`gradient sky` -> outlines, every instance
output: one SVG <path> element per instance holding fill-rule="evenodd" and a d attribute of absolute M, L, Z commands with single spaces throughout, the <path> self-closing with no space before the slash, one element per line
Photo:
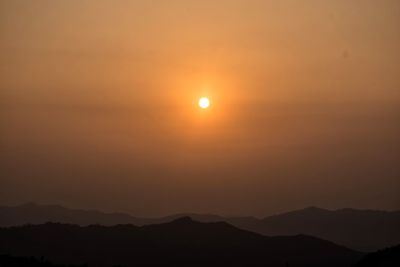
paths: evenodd
<path fill-rule="evenodd" d="M 328 208 L 400 209 L 400 1 L 391 0 L 312 0 L 296 1 L 218 0 L 66 1 L 38 1 L 0 0 L 0 204 L 19 204 L 30 201 L 109 211 L 126 211 L 138 216 L 156 216 L 185 211 L 229 215 L 264 215 L 312 205 Z M 201 111 L 196 104 L 200 96 L 210 96 L 212 108 Z"/>

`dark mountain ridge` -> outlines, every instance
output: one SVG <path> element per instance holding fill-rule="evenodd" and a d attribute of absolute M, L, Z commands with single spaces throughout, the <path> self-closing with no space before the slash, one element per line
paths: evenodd
<path fill-rule="evenodd" d="M 0 228 L 0 254 L 9 254 L 15 256 L 27 256 L 44 257 L 57 264 L 79 264 L 86 263 L 90 266 L 111 266 L 115 265 L 132 266 L 151 264 L 168 264 L 198 266 L 243 266 L 247 265 L 266 266 L 285 266 L 287 262 L 292 266 L 349 266 L 357 262 L 363 254 L 324 240 L 304 235 L 272 237 L 267 237 L 251 232 L 239 229 L 225 222 L 202 223 L 194 221 L 188 217 L 184 217 L 165 224 L 139 226 L 127 225 L 103 226 L 98 225 L 82 226 L 67 224 L 51 223 L 4 228 Z"/>
<path fill-rule="evenodd" d="M 242 228 L 251 230 L 266 235 L 291 235 L 301 233 L 314 236 L 325 239 L 362 251 L 373 251 L 400 243 L 400 212 L 396 211 L 390 212 L 386 211 L 347 209 L 329 210 L 312 207 L 304 209 L 267 217 L 253 224 L 245 225 L 241 225 Z"/>
<path fill-rule="evenodd" d="M 119 224 L 131 224 L 139 226 L 151 224 L 156 224 L 169 222 L 181 217 L 188 216 L 199 222 L 209 222 L 224 221 L 237 227 L 269 236 L 282 235 L 292 235 L 303 234 L 317 237 L 361 251 L 374 251 L 400 243 L 400 211 L 391 211 L 347 209 L 330 210 L 312 207 L 271 216 L 261 219 L 253 217 L 226 217 L 209 214 L 201 214 L 185 213 L 157 218 L 139 218 L 123 213 L 108 213 L 92 210 L 84 210 L 70 209 L 56 205 L 40 205 L 29 203 L 24 205 L 12 207 L 0 206 L 0 226 L 11 226 L 28 224 L 42 224 L 48 222 L 56 222 L 82 225 L 99 224 L 107 226 Z"/>

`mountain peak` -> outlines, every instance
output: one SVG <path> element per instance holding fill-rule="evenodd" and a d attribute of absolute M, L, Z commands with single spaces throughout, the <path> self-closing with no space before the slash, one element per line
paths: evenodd
<path fill-rule="evenodd" d="M 196 222 L 189 216 L 184 216 L 179 218 L 178 218 L 172 221 L 171 222 L 171 223 L 176 224 L 184 224 Z"/>

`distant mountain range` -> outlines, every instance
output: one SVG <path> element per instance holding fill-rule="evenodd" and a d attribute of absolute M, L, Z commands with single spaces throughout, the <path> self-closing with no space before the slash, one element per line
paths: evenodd
<path fill-rule="evenodd" d="M 369 210 L 343 209 L 335 210 L 334 211 L 312 207 L 304 209 L 281 214 L 265 218 L 254 223 L 238 225 L 238 227 L 251 230 L 265 235 L 282 235 L 305 234 L 329 240 L 342 245 L 361 251 L 373 251 L 395 245 L 400 244 L 400 211 L 393 212 Z"/>
<path fill-rule="evenodd" d="M 325 266 L 323 267 L 351 266 L 361 259 L 363 254 L 327 241 L 304 235 L 269 237 L 239 229 L 225 222 L 202 223 L 194 221 L 187 216 L 168 223 L 142 226 L 127 225 L 105 226 L 96 225 L 86 226 L 52 223 L 4 228 L 0 228 L 0 254 L 7 254 L 15 256 L 36 257 L 43 257 L 56 264 L 79 264 L 86 263 L 90 266 L 135 266 L 159 264 L 170 264 L 174 266 L 259 266 L 282 267 L 287 266 L 310 267 Z"/>
<path fill-rule="evenodd" d="M 42 224 L 48 222 L 56 222 L 83 225 L 98 224 L 106 226 L 121 224 L 132 224 L 138 226 L 170 222 L 184 216 L 188 216 L 197 221 L 204 222 L 214 222 L 223 221 L 242 229 L 251 231 L 269 236 L 284 235 L 294 235 L 303 234 L 318 237 L 360 251 L 373 251 L 395 245 L 400 243 L 400 211 L 390 212 L 386 211 L 364 210 L 349 209 L 329 210 L 312 207 L 259 219 L 252 217 L 225 217 L 216 215 L 192 214 L 187 213 L 158 218 L 139 218 L 123 213 L 106 213 L 98 211 L 69 209 L 58 205 L 39 205 L 30 203 L 19 206 L 0 206 L 0 226 L 11 226 L 27 224 Z"/>

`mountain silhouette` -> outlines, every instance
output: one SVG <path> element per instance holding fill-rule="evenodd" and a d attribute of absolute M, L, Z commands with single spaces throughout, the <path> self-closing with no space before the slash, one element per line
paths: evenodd
<path fill-rule="evenodd" d="M 400 241 L 400 211 L 393 212 L 369 210 L 341 209 L 333 211 L 314 207 L 304 209 L 272 216 L 263 219 L 249 224 L 244 223 L 236 226 L 266 235 L 283 235 L 304 234 L 326 239 L 351 248 L 362 251 L 373 251 L 398 244 Z"/>
<path fill-rule="evenodd" d="M 71 209 L 58 205 L 39 205 L 32 202 L 17 206 L 0 206 L 0 227 L 15 226 L 27 224 L 42 224 L 48 222 L 55 222 L 80 225 L 82 226 L 94 224 L 99 224 L 107 226 L 110 226 L 118 224 L 133 224 L 139 226 L 150 224 L 156 224 L 169 222 L 182 217 L 188 216 L 198 221 L 205 222 L 225 221 L 242 222 L 249 225 L 258 221 L 258 219 L 251 217 L 225 217 L 216 215 L 208 214 L 182 213 L 158 218 L 143 218 L 135 217 L 125 213 L 106 213 L 94 210 Z"/>
<path fill-rule="evenodd" d="M 40 205 L 33 203 L 25 203 L 27 204 L 12 207 L 6 206 L 0 206 L 0 226 L 14 226 L 26 224 L 42 224 L 48 222 L 54 222 L 67 223 L 81 225 L 99 224 L 104 225 L 129 224 L 141 225 L 144 224 L 151 223 L 153 220 L 140 219 L 124 213 L 106 213 L 94 210 L 69 209 L 59 205 Z"/>
<path fill-rule="evenodd" d="M 253 217 L 226 217 L 210 214 L 181 213 L 157 218 L 145 218 L 135 217 L 126 213 L 107 213 L 95 210 L 72 209 L 64 207 L 60 205 L 41 205 L 32 202 L 17 206 L 0 206 L 0 227 L 15 226 L 27 224 L 42 224 L 48 222 L 56 222 L 81 225 L 82 226 L 94 224 L 99 224 L 107 226 L 110 226 L 118 224 L 133 224 L 139 226 L 151 224 L 156 224 L 170 222 L 182 217 L 190 217 L 197 221 L 206 222 L 227 221 L 228 219 L 234 221 L 242 221 L 246 224 L 250 224 L 259 220 Z"/>
<path fill-rule="evenodd" d="M 391 212 L 385 211 L 346 209 L 330 210 L 312 207 L 258 219 L 254 217 L 226 217 L 209 214 L 202 214 L 184 213 L 158 218 L 139 218 L 123 213 L 104 213 L 99 211 L 70 209 L 56 205 L 40 205 L 29 203 L 24 205 L 11 207 L 4 206 L 0 207 L 0 226 L 13 226 L 27 224 L 42 224 L 48 222 L 55 222 L 82 225 L 98 224 L 109 226 L 120 224 L 131 224 L 139 226 L 151 224 L 157 224 L 169 222 L 181 217 L 189 216 L 199 222 L 211 222 L 224 221 L 239 228 L 269 236 L 305 234 L 321 238 L 360 251 L 371 252 L 400 243 L 400 211 Z"/>
<path fill-rule="evenodd" d="M 168 223 L 155 225 L 138 226 L 128 225 L 104 226 L 97 225 L 81 226 L 67 224 L 51 223 L 4 228 L 0 228 L 0 254 L 5 254 L 29 257 L 43 257 L 56 264 L 82 264 L 86 263 L 90 266 L 138 266 L 152 264 L 163 264 L 193 266 L 246 266 L 250 265 L 261 266 L 309 266 L 349 266 L 357 262 L 363 254 L 327 241 L 305 235 L 270 237 L 239 229 L 225 222 L 202 223 L 194 221 L 187 216 Z"/>

